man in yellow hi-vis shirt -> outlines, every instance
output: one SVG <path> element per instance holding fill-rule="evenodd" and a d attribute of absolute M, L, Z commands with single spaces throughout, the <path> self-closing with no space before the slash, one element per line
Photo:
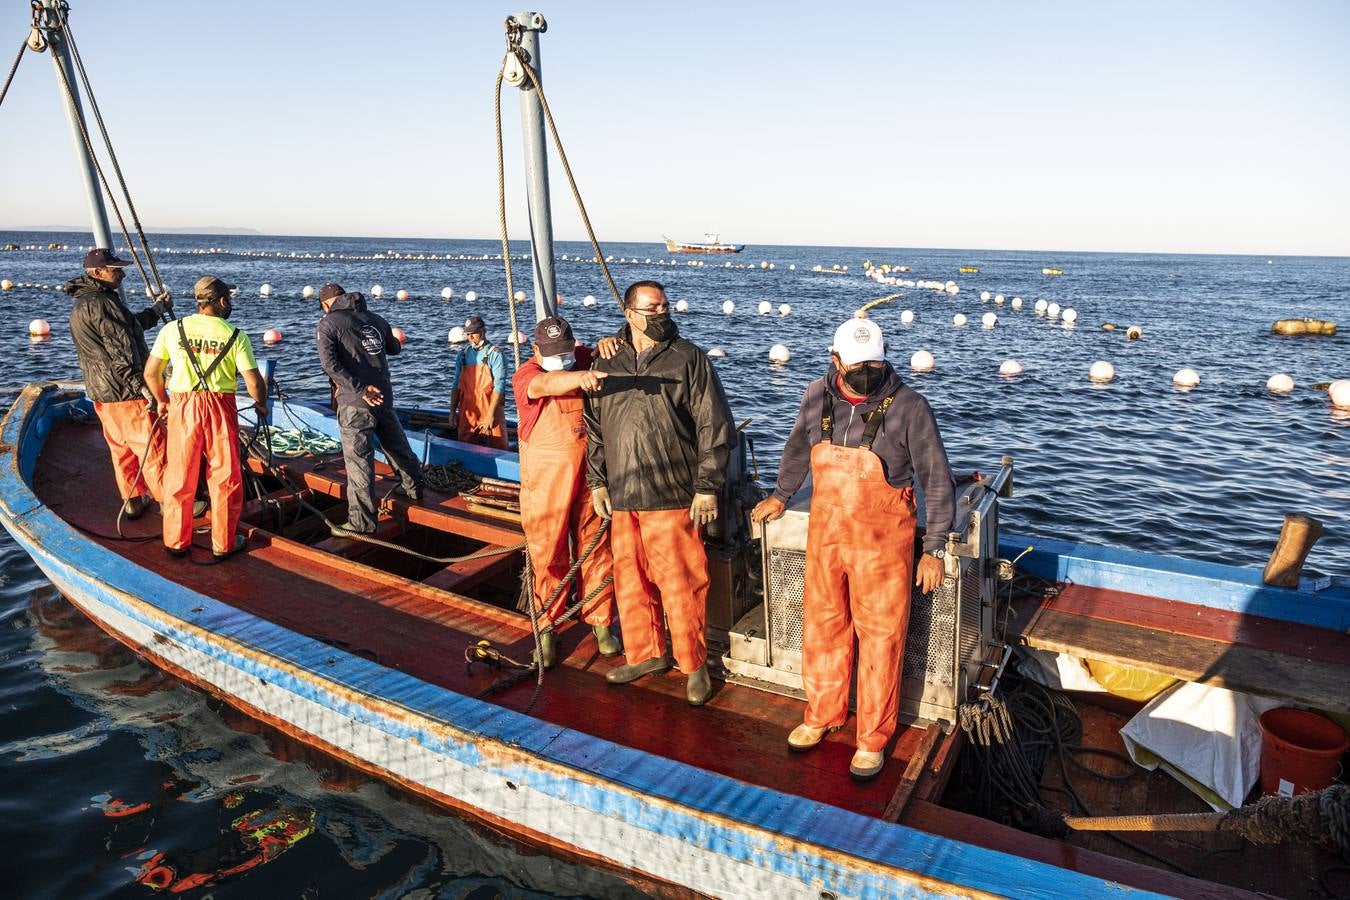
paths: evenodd
<path fill-rule="evenodd" d="M 261 418 L 267 415 L 266 385 L 259 372 L 249 337 L 226 322 L 232 310 L 231 286 L 210 275 L 196 282 L 197 313 L 165 325 L 158 333 L 145 368 L 145 380 L 161 407 L 167 407 L 167 458 L 161 507 L 165 548 L 173 556 L 185 556 L 191 542 L 193 521 L 191 513 L 202 457 L 206 456 L 206 476 L 211 505 L 213 555 L 219 561 L 244 548 L 245 538 L 235 534 L 243 503 L 236 401 L 237 377 L 242 376 Z M 170 362 L 172 402 L 165 389 L 163 369 Z"/>

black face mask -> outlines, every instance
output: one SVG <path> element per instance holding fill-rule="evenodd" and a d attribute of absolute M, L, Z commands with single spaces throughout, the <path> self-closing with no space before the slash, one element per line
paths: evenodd
<path fill-rule="evenodd" d="M 645 335 L 654 341 L 661 342 L 673 338 L 677 333 L 677 327 L 669 313 L 644 315 L 645 326 L 642 330 Z"/>
<path fill-rule="evenodd" d="M 870 395 L 881 383 L 885 375 L 885 368 L 876 368 L 868 366 L 862 366 L 856 369 L 843 373 L 842 378 L 845 385 L 856 394 L 864 396 Z"/>

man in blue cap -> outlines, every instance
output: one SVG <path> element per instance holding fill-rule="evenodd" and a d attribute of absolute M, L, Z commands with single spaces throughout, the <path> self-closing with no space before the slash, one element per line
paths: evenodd
<path fill-rule="evenodd" d="M 168 296 L 135 314 L 126 305 L 119 292 L 129 262 L 116 257 L 109 248 L 93 248 L 83 257 L 84 274 L 62 285 L 61 290 L 75 298 L 69 323 L 88 398 L 92 400 L 112 457 L 124 515 L 132 520 L 142 515 L 152 499 L 160 501 L 165 460 L 165 436 L 155 428 L 154 399 L 142 373 L 150 352 L 143 334 L 172 307 Z"/>

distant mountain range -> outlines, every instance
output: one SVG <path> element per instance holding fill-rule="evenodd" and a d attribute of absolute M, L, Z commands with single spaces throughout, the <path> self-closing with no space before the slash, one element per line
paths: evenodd
<path fill-rule="evenodd" d="M 147 234 L 191 234 L 214 235 L 259 235 L 263 233 L 251 228 L 228 226 L 159 227 L 152 226 L 144 228 Z M 41 226 L 16 226 L 0 228 L 0 231 L 21 232 L 89 232 L 89 226 L 51 225 Z"/>

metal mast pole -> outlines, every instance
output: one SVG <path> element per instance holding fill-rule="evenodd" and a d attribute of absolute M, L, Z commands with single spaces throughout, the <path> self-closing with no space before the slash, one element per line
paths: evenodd
<path fill-rule="evenodd" d="M 62 0 L 43 0 L 44 34 L 50 46 L 54 64 L 60 69 L 57 76 L 59 88 L 74 141 L 77 161 L 84 180 L 91 221 L 94 246 L 113 249 L 114 245 L 102 193 L 91 156 L 83 138 L 81 127 L 84 117 L 79 98 L 79 84 L 64 33 L 60 27 L 63 13 L 68 15 L 68 10 L 61 10 Z M 70 85 L 70 94 L 64 90 L 64 84 Z M 61 71 L 65 76 L 63 84 Z"/>
<path fill-rule="evenodd" d="M 536 321 L 556 314 L 556 289 L 545 123 L 540 99 L 527 75 L 518 72 L 520 81 L 508 77 L 508 81 L 519 88 L 530 228 Z M 520 45 L 533 72 L 542 85 L 542 72 L 540 63 L 539 34 L 546 31 L 547 25 L 542 14 L 531 12 L 513 14 L 511 19 L 520 29 Z"/>

